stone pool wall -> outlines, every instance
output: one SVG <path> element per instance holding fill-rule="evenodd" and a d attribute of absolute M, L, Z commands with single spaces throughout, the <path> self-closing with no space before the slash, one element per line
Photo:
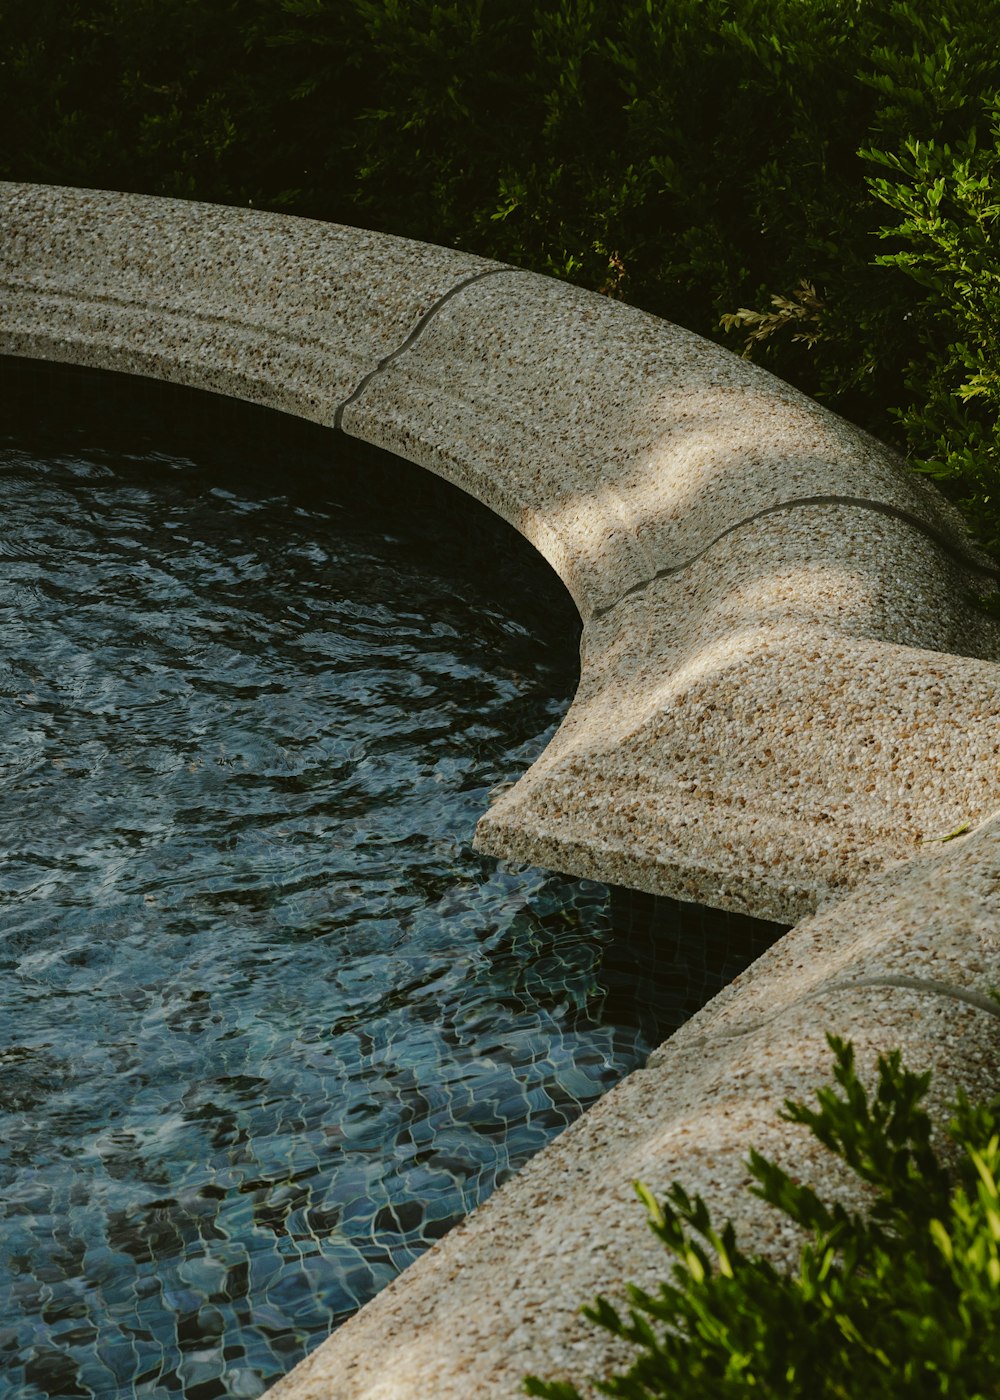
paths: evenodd
<path fill-rule="evenodd" d="M 629 1185 L 637 1175 L 658 1189 L 677 1176 L 744 1227 L 746 1242 L 782 1257 L 794 1244 L 744 1188 L 743 1156 L 753 1144 L 826 1185 L 838 1176 L 807 1138 L 776 1118 L 785 1096 L 805 1097 L 828 1074 L 827 1030 L 853 1038 L 863 1063 L 899 1044 L 912 1066 L 933 1068 L 937 1111 L 955 1087 L 996 1092 L 1000 1020 L 988 990 L 1000 984 L 1000 625 L 974 606 L 975 595 L 997 594 L 998 571 L 972 547 L 956 514 L 884 447 L 756 367 L 679 328 L 572 286 L 440 248 L 283 216 L 132 195 L 0 184 L 0 353 L 114 369 L 213 390 L 343 429 L 450 479 L 516 524 L 568 585 L 584 621 L 581 687 L 549 749 L 479 822 L 481 850 L 618 884 L 800 924 L 637 1071 L 272 1391 L 277 1398 L 516 1396 L 521 1374 L 600 1371 L 611 1354 L 575 1310 L 598 1289 L 620 1294 L 622 1278 L 650 1281 L 660 1263 Z"/>

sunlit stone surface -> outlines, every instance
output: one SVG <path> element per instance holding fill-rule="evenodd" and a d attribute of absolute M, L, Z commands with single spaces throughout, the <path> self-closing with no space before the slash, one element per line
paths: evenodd
<path fill-rule="evenodd" d="M 143 372 L 286 408 L 385 447 L 452 480 L 514 523 L 557 568 L 585 620 L 580 688 L 564 723 L 532 769 L 479 822 L 480 850 L 770 918 L 796 919 L 820 907 L 801 944 L 778 943 L 768 986 L 778 1003 L 805 956 L 822 966 L 827 938 L 814 945 L 812 929 L 870 940 L 882 939 L 883 892 L 900 880 L 894 919 L 917 970 L 796 1002 L 735 1038 L 670 1041 L 653 1065 L 633 1076 L 339 1333 L 275 1391 L 284 1400 L 516 1396 L 521 1372 L 599 1369 L 611 1360 L 575 1312 L 582 1297 L 647 1270 L 641 1214 L 628 1200 L 631 1175 L 681 1174 L 732 1215 L 747 1211 L 741 1158 L 750 1137 L 762 1147 L 783 1094 L 804 1094 L 826 1071 L 825 1030 L 853 1035 L 865 1059 L 898 1044 L 946 1087 L 997 1082 L 997 1018 L 980 991 L 993 972 L 997 902 L 996 813 L 1000 803 L 1000 632 L 975 599 L 997 593 L 997 571 L 969 545 L 953 512 L 883 447 L 774 379 L 682 330 L 578 289 L 448 252 L 273 216 L 108 194 L 9 185 L 4 192 L 0 351 Z M 923 970 L 948 927 L 962 928 L 946 982 Z M 742 1216 L 762 1248 L 787 1249 L 754 1210 Z M 970 914 L 951 864 L 981 893 Z M 780 1129 L 791 1163 L 804 1143 Z M 260 272 L 233 277 L 236 258 Z"/>

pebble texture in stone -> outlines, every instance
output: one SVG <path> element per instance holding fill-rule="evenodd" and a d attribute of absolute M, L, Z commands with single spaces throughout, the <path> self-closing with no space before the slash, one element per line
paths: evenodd
<path fill-rule="evenodd" d="M 154 197 L 30 185 L 0 184 L 0 275 L 3 352 L 149 375 L 261 403 L 319 422 L 332 424 L 337 409 L 376 367 L 415 331 L 428 311 L 464 280 L 502 266 L 471 256 L 366 231 L 287 216 Z"/>
<path fill-rule="evenodd" d="M 617 302 L 543 277 L 507 272 L 472 286 L 441 309 L 413 349 L 372 382 L 344 416 L 345 428 L 457 481 L 518 523 L 563 576 L 585 616 L 662 569 L 682 566 L 727 530 L 780 503 L 833 496 L 867 501 L 909 515 L 969 554 L 960 521 L 933 491 L 879 444 L 764 371 L 691 333 Z"/>
<path fill-rule="evenodd" d="M 744 1155 L 751 1144 L 846 1200 L 854 1190 L 822 1148 L 777 1117 L 785 1097 L 807 1098 L 829 1075 L 828 1030 L 851 1038 L 869 1075 L 877 1053 L 899 1046 L 913 1068 L 932 1068 L 935 1114 L 960 1085 L 974 1096 L 996 1091 L 1000 1022 L 991 994 L 1000 978 L 1000 634 L 971 598 L 997 592 L 997 570 L 971 546 L 955 513 L 885 448 L 758 369 L 678 328 L 586 292 L 449 251 L 268 214 L 93 192 L 2 185 L 0 352 L 95 365 L 199 385 L 334 425 L 451 479 L 517 525 L 560 572 L 585 619 L 581 688 L 559 732 L 535 766 L 479 823 L 480 848 L 608 881 L 779 919 L 808 918 L 492 1198 L 274 1389 L 275 1400 L 442 1400 L 519 1396 L 522 1374 L 605 1374 L 617 1356 L 577 1311 L 598 1289 L 621 1297 L 624 1278 L 651 1284 L 662 1266 L 629 1185 L 638 1176 L 657 1191 L 678 1177 L 736 1223 L 745 1244 L 787 1261 L 797 1242 L 745 1188 Z"/>
<path fill-rule="evenodd" d="M 534 768 L 485 815 L 479 825 L 479 844 L 497 854 L 582 870 L 617 869 L 619 882 L 788 921 L 809 912 L 832 892 L 997 807 L 1000 766 L 1000 700 L 995 659 L 1000 655 L 1000 626 L 967 605 L 971 581 L 912 525 L 844 507 L 812 506 L 757 519 L 720 541 L 688 569 L 623 600 L 613 612 L 585 624 L 582 682 L 562 727 Z M 926 578 L 936 577 L 939 592 L 929 596 Z"/>
<path fill-rule="evenodd" d="M 476 840 L 483 851 L 781 921 L 793 919 L 961 820 L 979 820 L 999 803 L 1000 630 L 968 602 L 998 586 L 950 507 L 881 445 L 754 366 L 686 331 L 594 294 L 445 249 L 284 216 L 113 193 L 3 185 L 0 352 L 66 360 L 162 377 L 261 402 L 344 429 L 449 478 L 519 526 L 561 574 L 587 622 L 580 693 L 563 727 L 536 767 L 482 819 Z"/>

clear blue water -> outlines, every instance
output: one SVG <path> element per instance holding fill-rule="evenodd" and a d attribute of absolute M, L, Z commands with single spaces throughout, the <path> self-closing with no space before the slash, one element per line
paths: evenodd
<path fill-rule="evenodd" d="M 578 620 L 560 584 L 514 533 L 408 470 L 262 418 L 181 421 L 173 399 L 102 398 L 101 381 L 40 381 L 7 400 L 8 431 L 0 439 L 0 756 L 0 1362 L 5 1399 L 257 1396 L 644 1056 L 683 1014 L 691 983 L 669 966 L 659 995 L 606 887 L 498 864 L 472 852 L 469 838 L 495 784 L 513 781 L 547 741 L 575 686 Z"/>

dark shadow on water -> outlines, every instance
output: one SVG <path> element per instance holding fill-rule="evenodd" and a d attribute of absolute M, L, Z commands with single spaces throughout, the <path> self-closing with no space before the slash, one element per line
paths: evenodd
<path fill-rule="evenodd" d="M 5 723 L 0 839 L 9 856 L 0 874 L 0 1386 L 5 1400 L 256 1397 L 626 1073 L 781 933 L 781 928 L 534 869 L 507 867 L 471 851 L 470 836 L 494 786 L 513 782 L 548 742 L 577 685 L 579 618 L 560 580 L 516 532 L 462 493 L 417 468 L 286 416 L 167 385 L 1 359 L 0 697 Z"/>
<path fill-rule="evenodd" d="M 570 669 L 578 668 L 579 616 L 567 590 L 549 565 L 519 533 L 471 496 L 429 471 L 333 429 L 254 404 L 145 377 L 0 355 L 0 396 L 4 431 L 32 430 L 54 418 L 62 444 L 94 445 L 126 462 L 135 455 L 139 472 L 148 470 L 147 454 L 152 448 L 164 458 L 188 457 L 197 462 L 211 443 L 211 463 L 204 469 L 218 488 L 269 494 L 277 486 L 295 507 L 311 510 L 323 499 L 335 509 L 381 518 L 384 529 L 418 533 L 442 566 L 470 569 L 501 597 L 510 584 L 510 565 L 516 569 L 520 621 L 527 627 L 535 622 L 550 644 L 558 640 Z"/>

